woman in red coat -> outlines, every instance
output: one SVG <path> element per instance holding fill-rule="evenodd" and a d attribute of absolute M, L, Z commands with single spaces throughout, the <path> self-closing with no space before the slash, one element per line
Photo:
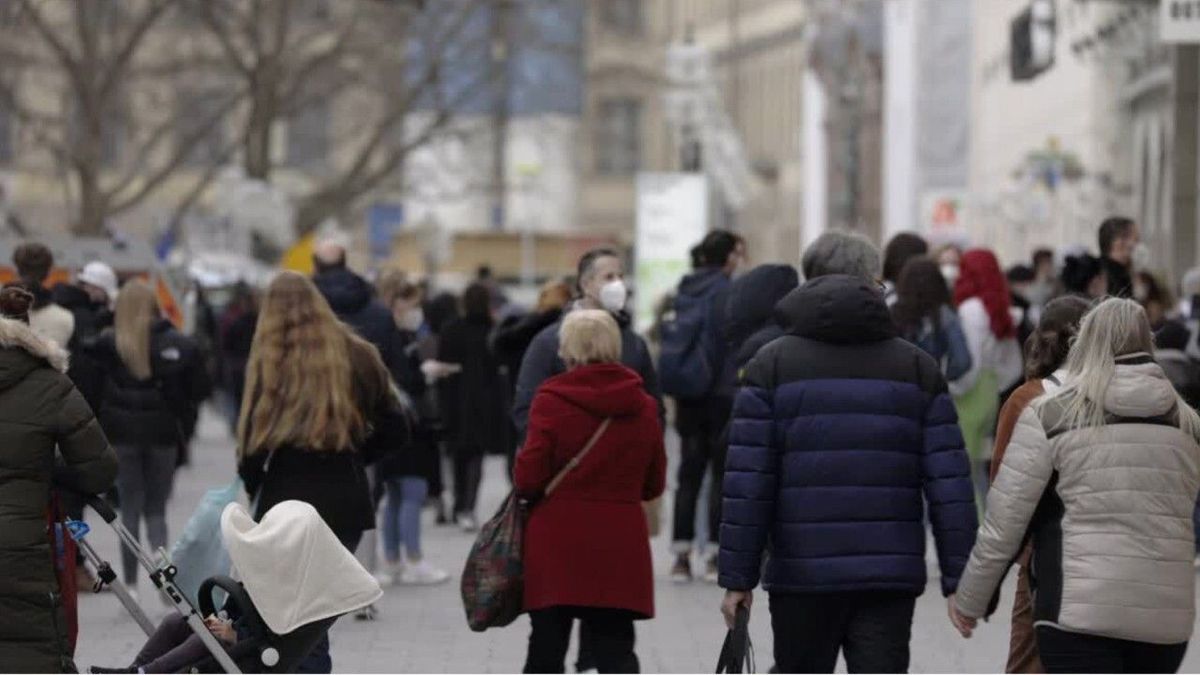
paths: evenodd
<path fill-rule="evenodd" d="M 582 310 L 567 315 L 560 330 L 560 353 L 569 371 L 544 382 L 533 402 L 526 442 L 515 462 L 515 487 L 522 496 L 537 498 L 560 470 L 579 454 L 606 418 L 612 423 L 578 465 L 566 475 L 555 491 L 533 507 L 527 524 L 524 554 L 525 576 L 524 604 L 531 617 L 532 632 L 525 672 L 562 672 L 573 621 L 579 618 L 590 635 L 599 672 L 638 672 L 633 621 L 654 616 L 653 574 L 648 532 L 642 502 L 658 497 L 664 491 L 666 460 L 657 403 L 644 392 L 641 376 L 620 364 L 621 340 L 616 322 L 607 312 Z"/>

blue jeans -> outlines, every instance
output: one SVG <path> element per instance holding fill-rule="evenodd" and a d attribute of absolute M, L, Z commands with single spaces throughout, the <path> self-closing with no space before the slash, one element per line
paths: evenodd
<path fill-rule="evenodd" d="M 426 478 L 409 476 L 387 478 L 384 482 L 386 490 L 382 530 L 385 557 L 388 562 L 400 561 L 400 548 L 402 541 L 409 558 L 415 560 L 421 558 L 421 513 L 428 494 L 428 484 Z"/>

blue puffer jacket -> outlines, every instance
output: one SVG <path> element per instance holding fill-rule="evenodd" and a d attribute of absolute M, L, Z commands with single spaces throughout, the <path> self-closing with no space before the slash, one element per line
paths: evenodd
<path fill-rule="evenodd" d="M 968 463 L 954 408 L 936 362 L 918 348 L 898 338 L 882 296 L 869 282 L 838 275 L 816 278 L 790 294 L 778 305 L 787 334 L 763 348 L 746 368 L 735 405 L 723 489 L 723 513 L 720 537 L 720 584 L 728 590 L 749 590 L 758 585 L 764 550 L 771 546 L 763 584 L 770 593 L 815 593 L 879 590 L 922 593 L 926 585 L 924 503 L 928 501 L 942 574 L 942 593 L 953 594 L 974 542 L 977 523 Z"/>

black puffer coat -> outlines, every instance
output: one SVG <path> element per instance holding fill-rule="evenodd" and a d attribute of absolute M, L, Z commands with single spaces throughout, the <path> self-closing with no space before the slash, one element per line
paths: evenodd
<path fill-rule="evenodd" d="M 38 338 L 26 324 L 0 317 L 0 672 L 75 672 L 67 641 L 66 617 L 62 607 L 47 535 L 47 509 L 52 481 L 92 495 L 110 489 L 116 475 L 117 459 L 87 404 L 64 373 L 67 361 L 66 351 Z M 55 467 L 57 446 L 64 464 Z"/>
<path fill-rule="evenodd" d="M 104 383 L 101 392 L 98 416 L 110 441 L 116 444 L 143 444 L 160 447 L 177 447 L 191 437 L 200 404 L 210 394 L 211 382 L 199 349 L 194 340 L 176 331 L 168 320 L 160 320 L 151 329 L 151 367 L 153 375 L 149 380 L 138 380 L 125 366 L 117 350 L 114 333 L 106 331 L 88 351 L 101 364 L 104 374 Z"/>

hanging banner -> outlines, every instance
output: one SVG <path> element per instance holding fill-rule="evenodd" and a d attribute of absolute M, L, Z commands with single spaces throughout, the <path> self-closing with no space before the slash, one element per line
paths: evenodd
<path fill-rule="evenodd" d="M 708 229 L 708 185 L 705 175 L 694 173 L 638 173 L 636 185 L 636 240 L 635 247 L 636 269 L 635 325 L 639 332 L 645 332 L 653 325 L 657 309 L 663 298 L 674 291 L 679 281 L 690 269 L 690 249 L 702 240 Z"/>

